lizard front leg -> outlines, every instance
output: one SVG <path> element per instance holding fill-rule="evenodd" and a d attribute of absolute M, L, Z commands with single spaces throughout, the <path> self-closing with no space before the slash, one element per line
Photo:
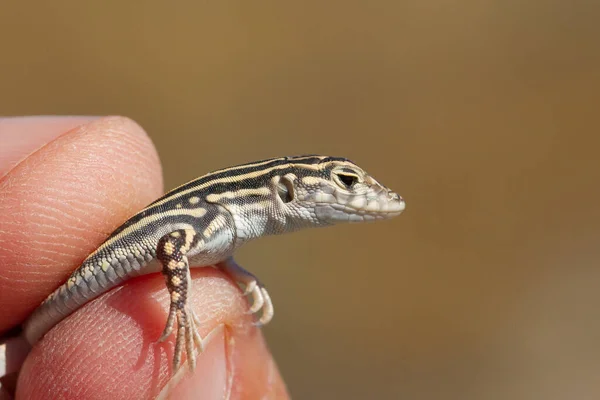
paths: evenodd
<path fill-rule="evenodd" d="M 163 264 L 162 272 L 165 278 L 166 285 L 170 295 L 170 306 L 166 326 L 158 342 L 166 340 L 172 333 L 175 320 L 177 321 L 177 331 L 173 362 L 173 373 L 178 369 L 184 344 L 185 346 L 189 367 L 193 372 L 196 362 L 196 358 L 194 350 L 194 342 L 201 353 L 203 349 L 203 341 L 198 332 L 197 326 L 199 322 L 195 313 L 189 304 L 188 296 L 191 290 L 191 280 L 189 264 L 186 253 L 197 244 L 199 235 L 193 230 L 187 229 L 181 229 L 173 232 L 161 238 L 157 246 L 157 258 Z"/>
<path fill-rule="evenodd" d="M 251 295 L 253 300 L 252 304 L 249 310 L 250 313 L 256 313 L 262 309 L 262 314 L 255 325 L 261 326 L 270 322 L 274 314 L 274 308 L 270 297 L 264 285 L 251 273 L 240 266 L 231 257 L 226 260 L 217 264 L 218 267 L 238 283 L 244 284 L 245 289 L 244 295 Z"/>

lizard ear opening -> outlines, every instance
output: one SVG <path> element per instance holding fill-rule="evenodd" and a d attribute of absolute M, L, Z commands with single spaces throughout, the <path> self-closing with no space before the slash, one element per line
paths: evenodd
<path fill-rule="evenodd" d="M 294 198 L 294 189 L 292 181 L 286 176 L 282 176 L 277 184 L 277 190 L 279 197 L 283 203 L 287 203 L 291 202 Z"/>

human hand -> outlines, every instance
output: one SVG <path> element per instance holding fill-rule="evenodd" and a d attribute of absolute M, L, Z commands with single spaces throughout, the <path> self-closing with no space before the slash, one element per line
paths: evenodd
<path fill-rule="evenodd" d="M 140 127 L 126 118 L 56 117 L 0 118 L 0 335 L 20 323 L 50 293 L 117 227 L 129 217 L 162 194 L 162 181 L 159 161 L 152 143 Z M 174 337 L 163 343 L 156 343 L 166 321 L 169 299 L 161 274 L 153 274 L 131 280 L 79 309 L 52 329 L 33 348 L 22 367 L 17 386 L 16 398 L 43 399 L 59 393 L 63 399 L 134 399 L 155 398 L 170 381 Z M 199 328 L 201 336 L 210 338 L 204 353 L 200 354 L 194 375 L 184 366 L 168 387 L 173 398 L 231 399 L 288 398 L 282 378 L 259 330 L 252 325 L 252 316 L 247 314 L 248 305 L 239 289 L 226 275 L 212 268 L 192 269 L 193 290 L 190 300 L 203 324 Z"/>

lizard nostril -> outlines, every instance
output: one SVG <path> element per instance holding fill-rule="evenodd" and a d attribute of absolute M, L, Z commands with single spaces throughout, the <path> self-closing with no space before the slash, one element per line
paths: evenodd
<path fill-rule="evenodd" d="M 397 193 L 389 191 L 388 194 L 388 196 L 389 200 L 396 201 L 403 201 L 402 197 L 397 194 Z"/>

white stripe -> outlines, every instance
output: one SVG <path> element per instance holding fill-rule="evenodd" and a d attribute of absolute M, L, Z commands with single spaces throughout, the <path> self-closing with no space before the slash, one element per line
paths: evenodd
<path fill-rule="evenodd" d="M 190 216 L 200 218 L 204 216 L 208 211 L 204 208 L 196 208 L 192 209 L 174 209 L 160 213 L 152 214 L 143 218 L 125 229 L 115 236 L 103 243 L 97 250 L 90 254 L 87 258 L 91 257 L 95 254 L 118 240 L 143 227 L 151 223 L 168 216 Z"/>
<path fill-rule="evenodd" d="M 254 195 L 265 196 L 270 195 L 271 193 L 270 189 L 265 187 L 249 189 L 242 189 L 235 191 L 229 191 L 217 194 L 210 194 L 206 197 L 206 201 L 211 202 L 215 202 L 215 203 L 224 198 L 232 199 L 238 197 L 245 197 Z"/>

